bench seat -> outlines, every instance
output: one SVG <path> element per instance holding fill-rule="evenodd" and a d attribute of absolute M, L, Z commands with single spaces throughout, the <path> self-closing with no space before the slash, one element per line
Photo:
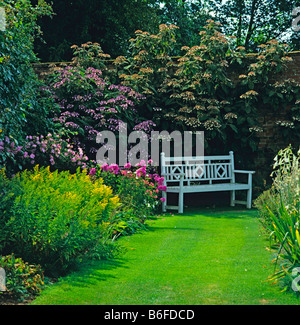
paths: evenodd
<path fill-rule="evenodd" d="M 237 190 L 246 190 L 250 189 L 248 184 L 238 183 L 221 183 L 219 184 L 213 184 L 197 185 L 183 186 L 182 189 L 184 193 L 207 192 L 228 191 Z M 179 193 L 181 187 L 177 186 L 170 186 L 167 188 L 167 192 L 172 193 Z"/>

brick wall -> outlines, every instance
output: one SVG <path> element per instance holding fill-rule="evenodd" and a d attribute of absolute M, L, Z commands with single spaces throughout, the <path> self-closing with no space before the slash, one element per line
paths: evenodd
<path fill-rule="evenodd" d="M 256 179 L 259 186 L 261 187 L 261 183 L 266 182 L 270 182 L 270 178 L 269 176 L 274 157 L 279 150 L 284 148 L 290 144 L 288 140 L 281 136 L 281 133 L 278 132 L 278 126 L 275 122 L 286 120 L 289 108 L 282 110 L 274 110 L 263 107 L 259 107 L 259 122 L 264 132 L 258 134 L 260 139 L 259 144 L 259 149 L 255 158 Z M 282 81 L 288 79 L 292 79 L 299 83 L 300 87 L 300 51 L 298 52 L 292 52 L 289 56 L 293 57 L 293 62 L 289 62 L 287 65 L 287 70 L 276 76 L 270 81 L 273 83 Z M 292 145 L 299 146 L 300 144 L 292 143 Z"/>

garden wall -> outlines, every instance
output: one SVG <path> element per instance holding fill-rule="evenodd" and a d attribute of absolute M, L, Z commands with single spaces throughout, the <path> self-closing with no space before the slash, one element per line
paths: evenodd
<path fill-rule="evenodd" d="M 289 108 L 279 111 L 272 111 L 263 107 L 259 107 L 259 122 L 263 130 L 264 131 L 258 134 L 260 139 L 259 144 L 259 149 L 257 153 L 255 170 L 257 171 L 256 178 L 268 181 L 269 179 L 270 166 L 273 162 L 273 158 L 279 150 L 290 144 L 282 137 L 278 131 L 279 126 L 275 123 L 278 121 L 282 121 L 286 120 Z M 289 56 L 293 58 L 293 62 L 289 62 L 287 65 L 287 70 L 283 73 L 278 75 L 270 81 L 276 83 L 288 79 L 293 79 L 300 84 L 300 51 L 296 52 L 292 52 Z"/>
<path fill-rule="evenodd" d="M 275 123 L 277 122 L 286 120 L 289 109 L 279 110 L 273 111 L 268 108 L 261 106 L 258 111 L 259 113 L 259 120 L 260 126 L 263 130 L 263 132 L 257 133 L 260 139 L 258 149 L 254 156 L 255 166 L 252 168 L 257 171 L 254 181 L 254 192 L 261 192 L 263 184 L 267 184 L 270 180 L 269 176 L 274 157 L 279 149 L 286 147 L 290 143 L 287 143 L 281 132 L 278 132 L 280 126 Z M 277 75 L 270 81 L 273 83 L 282 81 L 288 79 L 294 79 L 295 81 L 300 83 L 300 51 L 296 52 L 292 52 L 288 55 L 293 58 L 293 61 L 287 63 L 287 70 L 283 73 Z M 60 63 L 40 63 L 33 65 L 40 78 L 49 73 L 50 68 L 55 64 L 57 67 L 69 64 L 69 62 L 64 62 Z M 250 61 L 253 55 L 248 55 Z M 238 166 L 239 168 L 243 168 L 243 166 Z M 293 145 L 299 145 L 298 143 Z"/>

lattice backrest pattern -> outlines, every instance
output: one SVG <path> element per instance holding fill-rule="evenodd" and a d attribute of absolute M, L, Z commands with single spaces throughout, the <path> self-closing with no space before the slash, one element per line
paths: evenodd
<path fill-rule="evenodd" d="M 230 154 L 225 156 L 215 156 L 193 157 L 165 157 L 162 154 L 162 174 L 166 175 L 165 177 L 166 181 L 173 182 L 180 180 L 180 175 L 183 174 L 184 181 L 209 181 L 211 184 L 211 181 L 224 180 L 231 180 L 233 177 L 234 163 L 233 154 L 231 151 Z"/>

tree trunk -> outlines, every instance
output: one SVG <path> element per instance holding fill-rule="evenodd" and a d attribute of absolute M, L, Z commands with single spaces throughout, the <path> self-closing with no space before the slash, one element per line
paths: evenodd
<path fill-rule="evenodd" d="M 252 0 L 251 14 L 250 19 L 250 20 L 246 37 L 245 42 L 245 47 L 247 51 L 249 47 L 249 44 L 251 37 L 253 33 L 254 28 L 254 20 L 257 8 L 260 1 L 261 0 Z"/>

